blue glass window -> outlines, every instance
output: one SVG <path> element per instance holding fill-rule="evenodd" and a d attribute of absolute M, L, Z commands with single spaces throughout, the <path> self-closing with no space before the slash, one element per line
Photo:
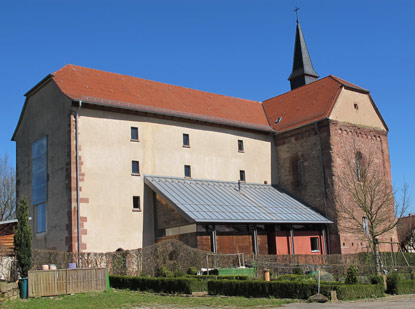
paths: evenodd
<path fill-rule="evenodd" d="M 36 232 L 41 233 L 46 231 L 46 212 L 47 190 L 47 137 L 45 136 L 40 139 L 36 141 L 32 145 L 32 204 L 35 208 L 36 224 Z"/>
<path fill-rule="evenodd" d="M 132 174 L 136 174 L 138 175 L 140 171 L 139 170 L 139 162 L 137 161 L 132 161 Z"/>
<path fill-rule="evenodd" d="M 41 233 L 46 231 L 46 204 L 40 204 L 36 206 L 36 231 L 37 233 Z"/>

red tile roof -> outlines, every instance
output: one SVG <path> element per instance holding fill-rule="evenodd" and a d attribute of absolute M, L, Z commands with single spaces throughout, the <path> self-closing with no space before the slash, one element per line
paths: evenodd
<path fill-rule="evenodd" d="M 51 76 L 63 93 L 73 100 L 82 100 L 107 104 L 118 102 L 134 106 L 140 106 L 162 111 L 172 111 L 186 115 L 194 115 L 212 120 L 221 120 L 235 124 L 245 124 L 255 126 L 259 128 L 270 130 L 268 122 L 260 102 L 242 99 L 216 94 L 186 88 L 124 75 L 97 70 L 73 65 L 66 65 Z"/>
<path fill-rule="evenodd" d="M 339 94 L 342 86 L 363 92 L 368 93 L 368 91 L 355 85 L 340 79 L 331 75 L 286 93 L 267 100 L 262 103 L 269 122 L 273 128 L 280 132 L 286 131 L 329 117 Z M 282 117 L 278 124 L 274 124 L 279 117 Z"/>

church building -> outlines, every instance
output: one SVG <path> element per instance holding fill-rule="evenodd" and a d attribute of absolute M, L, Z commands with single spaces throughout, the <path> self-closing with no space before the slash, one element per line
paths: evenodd
<path fill-rule="evenodd" d="M 12 140 L 16 142 L 17 184 L 18 199 L 27 198 L 32 222 L 33 248 L 89 252 L 106 252 L 120 249 L 135 249 L 168 239 L 178 239 L 193 247 L 219 253 L 278 254 L 347 254 L 368 250 L 364 231 L 357 233 L 342 225 L 343 214 L 335 196 L 342 195 L 336 176 L 348 166 L 342 157 L 355 149 L 363 157 L 374 156 L 376 167 L 390 183 L 391 177 L 386 125 L 367 90 L 332 75 L 320 79 L 313 68 L 301 28 L 297 21 L 293 67 L 290 79 L 291 91 L 261 102 L 210 93 L 119 74 L 69 64 L 47 76 L 25 94 L 26 100 Z M 394 229 L 383 236 L 385 240 L 398 240 Z M 394 217 L 393 205 L 388 211 Z"/>

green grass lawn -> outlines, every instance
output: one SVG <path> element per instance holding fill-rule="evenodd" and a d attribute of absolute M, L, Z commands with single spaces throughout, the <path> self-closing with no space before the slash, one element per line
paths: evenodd
<path fill-rule="evenodd" d="M 292 302 L 292 300 L 284 300 L 265 298 L 224 297 L 190 297 L 169 295 L 165 296 L 145 292 L 111 289 L 111 292 L 101 292 L 82 294 L 51 297 L 36 298 L 25 300 L 20 299 L 6 302 L 2 308 L 94 308 L 98 309 L 103 308 L 125 308 L 142 306 L 149 307 L 154 307 L 161 306 L 165 308 L 172 307 L 235 307 L 277 307 L 287 303 Z"/>

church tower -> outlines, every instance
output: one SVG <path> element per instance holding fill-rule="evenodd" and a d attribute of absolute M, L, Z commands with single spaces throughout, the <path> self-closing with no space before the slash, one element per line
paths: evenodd
<path fill-rule="evenodd" d="M 391 174 L 387 134 L 388 129 L 368 90 L 332 75 L 320 79 L 313 67 L 300 25 L 297 19 L 293 69 L 290 77 L 291 91 L 266 100 L 262 103 L 270 124 L 276 132 L 275 136 L 277 171 L 277 185 L 330 219 L 333 223 L 326 227 L 328 254 L 349 254 L 367 251 L 368 242 L 363 229 L 350 223 L 350 213 L 354 215 L 357 222 L 364 222 L 365 215 L 356 205 L 352 191 L 343 185 L 348 181 L 354 185 L 361 183 L 361 167 L 370 162 L 374 172 L 384 183 L 385 192 L 391 188 Z M 397 241 L 396 228 L 392 229 L 378 237 L 381 251 L 391 251 L 391 240 Z M 394 218 L 394 203 L 387 203 L 379 214 L 385 224 Z M 293 232 L 301 234 L 301 228 Z"/>
<path fill-rule="evenodd" d="M 291 85 L 291 90 L 292 90 L 310 83 L 318 79 L 319 75 L 315 71 L 313 67 L 300 25 L 298 18 L 297 21 L 296 33 L 294 53 L 293 67 L 292 72 L 288 79 Z"/>

